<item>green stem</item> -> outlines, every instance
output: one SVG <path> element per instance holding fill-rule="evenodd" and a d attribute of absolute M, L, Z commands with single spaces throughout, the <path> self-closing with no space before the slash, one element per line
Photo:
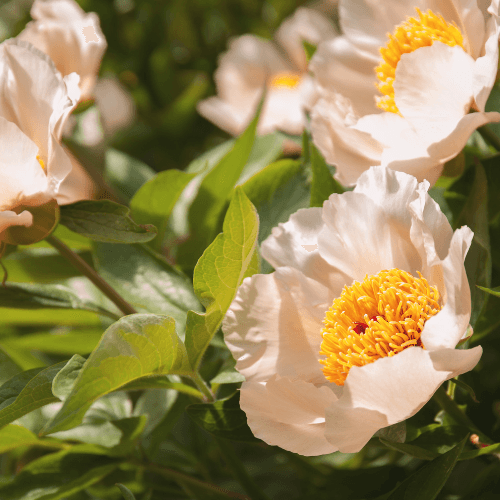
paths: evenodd
<path fill-rule="evenodd" d="M 457 423 L 467 428 L 479 436 L 480 439 L 483 443 L 490 444 L 494 443 L 491 439 L 479 430 L 466 414 L 462 411 L 454 400 L 450 398 L 445 389 L 441 386 L 436 392 L 433 397 L 434 399 L 445 412 Z"/>
<path fill-rule="evenodd" d="M 487 143 L 491 145 L 498 151 L 500 151 L 500 138 L 486 125 L 477 129 L 480 134 Z"/>
<path fill-rule="evenodd" d="M 250 496 L 252 500 L 271 500 L 259 487 L 253 478 L 248 473 L 244 465 L 236 454 L 232 445 L 230 442 L 222 438 L 215 438 L 224 456 L 228 468 L 241 485 Z"/>
<path fill-rule="evenodd" d="M 230 498 L 242 500 L 253 500 L 246 496 L 211 484 L 210 484 L 169 468 L 153 463 L 144 463 L 133 460 L 130 460 L 129 463 L 138 467 L 140 467 L 149 471 L 154 472 L 173 480 L 182 486 L 186 486 L 186 490 L 191 485 L 198 489 L 202 489 L 210 493 L 216 493 L 224 495 Z"/>
<path fill-rule="evenodd" d="M 198 372 L 190 374 L 190 378 L 198 389 L 204 396 L 206 402 L 215 402 L 215 397 L 213 393 Z"/>
<path fill-rule="evenodd" d="M 100 277 L 92 267 L 87 264 L 84 260 L 62 241 L 53 235 L 46 237 L 46 241 L 50 244 L 65 258 L 84 275 L 111 300 L 125 315 L 134 314 L 138 312 L 127 302 L 105 281 Z"/>

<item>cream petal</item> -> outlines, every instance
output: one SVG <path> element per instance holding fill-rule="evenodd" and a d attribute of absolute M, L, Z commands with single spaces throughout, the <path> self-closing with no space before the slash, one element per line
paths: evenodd
<path fill-rule="evenodd" d="M 324 436 L 325 426 L 325 408 L 338 399 L 328 387 L 319 387 L 301 380 L 293 380 L 274 377 L 265 384 L 254 382 L 244 382 L 241 389 L 240 405 L 247 415 L 248 424 L 255 436 L 269 444 L 279 446 L 284 449 L 307 456 L 315 456 L 334 452 L 338 449 L 327 442 Z"/>
<path fill-rule="evenodd" d="M 348 278 L 330 266 L 319 254 L 317 247 L 318 235 L 324 223 L 321 215 L 322 209 L 318 207 L 306 209 L 302 209 L 293 214 L 286 223 L 281 223 L 276 227 L 272 229 L 272 234 L 261 244 L 261 255 L 275 268 L 288 266 L 300 270 L 306 277 L 314 279 L 331 290 L 332 294 L 336 296 L 340 294 Z"/>
<path fill-rule="evenodd" d="M 480 55 L 483 47 L 485 27 L 485 20 L 483 14 L 477 4 L 477 0 L 426 0 L 426 8 L 442 15 L 448 23 L 454 23 L 460 30 L 464 37 L 465 46 L 469 54 L 475 59 Z"/>
<path fill-rule="evenodd" d="M 352 367 L 345 382 L 343 395 L 326 410 L 326 438 L 342 452 L 357 452 L 364 446 L 376 431 L 385 426 L 394 424 L 412 416 L 425 404 L 444 381 L 473 367 L 479 359 L 481 352 L 480 347 L 468 350 L 446 350 L 446 352 L 432 352 L 416 347 L 411 347 L 389 358 L 383 358 L 362 367 Z"/>
<path fill-rule="evenodd" d="M 355 280 L 361 280 L 367 275 L 376 274 L 384 269 L 400 268 L 416 275 L 416 271 L 420 270 L 421 259 L 409 238 L 411 219 L 405 205 L 410 201 L 403 196 L 399 197 L 396 188 L 411 193 L 411 185 L 414 181 L 411 177 L 389 171 L 384 172 L 383 167 L 374 167 L 362 176 L 362 192 L 347 192 L 341 195 L 332 194 L 323 207 L 323 219 L 325 224 L 318 237 L 319 253 L 330 264 Z M 390 202 L 377 204 L 385 198 Z M 364 193 L 371 191 L 369 195 Z"/>
<path fill-rule="evenodd" d="M 472 86 L 475 60 L 459 46 L 451 47 L 440 42 L 435 42 L 432 46 L 422 47 L 409 54 L 403 54 L 397 66 L 394 84 L 395 102 L 400 112 L 406 119 L 414 124 L 419 120 L 427 122 L 425 126 L 418 127 L 422 136 L 424 132 L 441 139 L 439 122 L 458 122 L 469 110 L 473 96 Z"/>
<path fill-rule="evenodd" d="M 415 7 L 419 7 L 421 2 L 417 0 L 340 0 L 339 10 L 342 30 L 353 42 L 358 47 L 364 50 L 369 51 L 378 56 L 378 49 L 386 44 L 387 40 L 387 33 L 393 33 L 394 27 L 404 21 L 407 17 L 415 14 Z"/>
<path fill-rule="evenodd" d="M 275 39 L 285 50 L 290 57 L 296 67 L 305 72 L 308 66 L 307 59 L 303 44 L 304 41 L 316 46 L 323 40 L 329 39 L 338 35 L 333 23 L 325 16 L 315 10 L 301 7 L 296 10 L 294 14 L 283 21 L 275 35 Z"/>
<path fill-rule="evenodd" d="M 235 106 L 227 102 L 216 96 L 213 96 L 201 101 L 197 105 L 197 110 L 199 114 L 223 130 L 235 136 L 239 135 L 245 130 L 245 126 L 251 121 L 252 115 L 251 111 L 256 108 L 259 99 L 252 99 L 253 103 L 253 107 L 244 112 L 240 109 L 235 109 Z"/>
<path fill-rule="evenodd" d="M 33 218 L 32 214 L 28 211 L 24 211 L 19 214 L 15 212 L 11 211 L 0 211 L 0 243 L 2 240 L 1 233 L 6 229 L 11 226 L 17 226 L 21 225 L 27 227 L 31 226 L 33 222 Z"/>
<path fill-rule="evenodd" d="M 85 169 L 70 152 L 66 151 L 65 152 L 70 159 L 72 167 L 71 171 L 61 184 L 58 191 L 57 200 L 60 205 L 68 204 L 83 200 L 95 199 L 97 188 L 94 182 Z"/>
<path fill-rule="evenodd" d="M 493 14 L 487 23 L 485 44 L 484 45 L 484 53 L 475 61 L 474 74 L 473 89 L 476 106 L 479 111 L 484 111 L 487 99 L 495 82 L 498 67 L 499 47 L 498 41 L 500 34 L 499 9 L 498 0 L 491 3 L 489 11 Z"/>
<path fill-rule="evenodd" d="M 325 313 L 335 297 L 327 288 L 292 268 L 281 268 L 269 275 L 258 275 L 245 279 L 239 290 L 224 319 L 222 327 L 226 343 L 237 361 L 235 368 L 249 380 L 258 382 L 267 380 L 274 374 L 299 378 L 309 382 L 322 383 L 325 379 L 319 361 L 319 350 L 322 338 L 321 333 Z"/>
<path fill-rule="evenodd" d="M 323 96 L 313 107 L 311 113 L 311 132 L 313 141 L 328 163 L 337 167 L 335 178 L 344 185 L 354 185 L 361 174 L 371 166 L 380 164 L 383 149 L 381 144 L 369 134 L 352 126 L 358 121 L 349 101 L 339 94 L 323 92 Z"/>
<path fill-rule="evenodd" d="M 0 173 L 2 180 L 2 185 L 0 193 L 0 210 L 10 210 L 21 204 L 26 204 L 35 198 L 45 202 L 51 197 L 48 193 L 47 178 L 40 164 L 36 158 L 38 151 L 37 146 L 13 123 L 0 116 L 0 152 Z"/>
<path fill-rule="evenodd" d="M 345 36 L 340 36 L 333 39 L 320 43 L 310 63 L 309 69 L 314 75 L 320 86 L 328 90 L 342 94 L 345 98 L 350 99 L 356 113 L 361 115 L 380 112 L 376 106 L 375 97 L 378 93 L 375 86 L 376 81 L 375 68 L 379 62 L 380 56 L 361 51 Z"/>
<path fill-rule="evenodd" d="M 454 348 L 462 337 L 468 326 L 471 312 L 471 302 L 469 285 L 464 266 L 464 260 L 473 238 L 473 233 L 466 225 L 454 232 L 447 257 L 438 265 L 442 273 L 446 292 L 445 303 L 441 310 L 427 321 L 422 332 L 422 342 L 427 349 L 434 350 L 445 348 Z"/>

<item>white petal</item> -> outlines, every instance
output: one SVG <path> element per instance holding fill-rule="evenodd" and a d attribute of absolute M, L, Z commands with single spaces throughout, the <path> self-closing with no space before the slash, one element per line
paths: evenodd
<path fill-rule="evenodd" d="M 86 200 L 93 199 L 96 193 L 96 186 L 95 184 L 85 169 L 70 152 L 64 151 L 69 156 L 72 166 L 72 170 L 60 185 L 57 198 L 58 204 L 63 205 L 73 203 L 82 200 Z"/>
<path fill-rule="evenodd" d="M 309 68 L 314 75 L 321 87 L 341 94 L 352 101 L 356 113 L 361 114 L 379 112 L 375 102 L 375 96 L 378 95 L 375 85 L 376 80 L 375 69 L 379 62 L 380 56 L 361 51 L 345 36 L 340 36 L 333 39 L 320 43 L 310 63 Z"/>
<path fill-rule="evenodd" d="M 0 174 L 2 181 L 0 193 L 0 210 L 10 210 L 22 204 L 31 204 L 36 198 L 43 204 L 51 198 L 48 193 L 47 178 L 40 164 L 36 158 L 38 151 L 37 146 L 13 123 L 0 116 L 0 169 Z"/>
<path fill-rule="evenodd" d="M 353 127 L 357 120 L 349 101 L 339 94 L 331 93 L 323 93 L 323 97 L 313 106 L 311 113 L 311 132 L 314 143 L 329 164 L 336 165 L 337 169 L 335 176 L 338 181 L 345 185 L 354 185 L 360 174 L 371 166 L 380 164 L 383 149 L 381 144 L 374 138 L 370 134 Z"/>
<path fill-rule="evenodd" d="M 376 274 L 384 269 L 399 268 L 407 271 L 416 276 L 416 271 L 420 270 L 421 260 L 409 237 L 411 222 L 411 218 L 406 206 L 409 194 L 415 182 L 411 177 L 384 170 L 382 167 L 376 167 L 364 174 L 366 180 L 362 182 L 362 192 L 347 192 L 341 195 L 332 195 L 323 207 L 323 218 L 325 225 L 319 235 L 318 241 L 320 255 L 329 263 L 355 280 L 361 280 L 367 275 Z M 387 203 L 377 204 L 386 197 Z"/>
<path fill-rule="evenodd" d="M 478 361 L 482 351 L 480 347 L 468 350 L 447 350 L 443 352 L 432 352 L 416 347 L 411 347 L 389 358 L 383 358 L 362 367 L 352 367 L 346 380 L 341 398 L 326 410 L 326 438 L 342 452 L 358 452 L 378 429 L 404 420 L 412 416 L 425 404 L 444 381 L 472 368 Z"/>
<path fill-rule="evenodd" d="M 286 223 L 281 223 L 276 227 L 272 229 L 272 234 L 261 244 L 261 255 L 275 268 L 287 266 L 300 270 L 306 277 L 314 279 L 330 289 L 334 295 L 340 295 L 347 278 L 330 266 L 319 254 L 317 249 L 318 235 L 324 224 L 321 216 L 322 208 L 316 208 L 302 209 L 293 214 Z"/>
<path fill-rule="evenodd" d="M 320 455 L 337 451 L 336 447 L 327 442 L 324 436 L 325 426 L 325 409 L 337 399 L 333 392 L 327 387 L 319 387 L 301 380 L 292 381 L 287 378 L 273 378 L 265 384 L 254 382 L 244 382 L 241 389 L 240 404 L 247 416 L 248 423 L 254 435 L 269 444 L 279 446 L 284 449 L 303 455 L 310 456 Z"/>
<path fill-rule="evenodd" d="M 471 308 L 470 290 L 464 266 L 465 257 L 472 241 L 473 233 L 466 225 L 454 232 L 447 257 L 443 260 L 439 267 L 442 271 L 443 278 L 446 291 L 445 304 L 440 311 L 426 322 L 422 334 L 422 342 L 427 349 L 434 350 L 444 348 L 454 348 L 462 337 L 469 323 Z"/>
<path fill-rule="evenodd" d="M 275 35 L 276 40 L 285 50 L 291 58 L 296 67 L 305 72 L 307 69 L 307 59 L 303 44 L 304 41 L 316 46 L 323 40 L 329 39 L 338 35 L 332 22 L 325 16 L 315 10 L 301 7 L 297 9 L 293 15 L 284 20 Z"/>
<path fill-rule="evenodd" d="M 242 110 L 216 96 L 212 96 L 197 103 L 197 110 L 199 114 L 223 130 L 235 136 L 241 135 L 252 118 L 252 111 L 255 110 L 258 103 L 258 95 L 254 102 L 252 108 Z"/>
<path fill-rule="evenodd" d="M 15 212 L 11 211 L 0 211 L 0 242 L 2 241 L 1 234 L 4 230 L 11 226 L 17 225 L 17 226 L 21 225 L 27 227 L 31 226 L 33 222 L 33 218 L 32 214 L 28 211 L 24 211 L 19 214 Z"/>
<path fill-rule="evenodd" d="M 322 339 L 321 334 L 325 313 L 335 298 L 329 290 L 314 280 L 307 278 L 298 271 L 291 268 L 281 268 L 269 275 L 258 275 L 245 279 L 239 290 L 224 319 L 222 327 L 226 343 L 237 361 L 236 369 L 245 376 L 248 381 L 266 381 L 274 374 L 299 378 L 309 382 L 321 383 L 325 381 L 319 360 L 319 350 Z"/>

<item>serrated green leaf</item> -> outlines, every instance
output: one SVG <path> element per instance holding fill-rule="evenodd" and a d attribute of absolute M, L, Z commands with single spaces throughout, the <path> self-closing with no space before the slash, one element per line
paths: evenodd
<path fill-rule="evenodd" d="M 156 237 L 157 232 L 154 226 L 147 224 L 142 226 L 135 223 L 129 216 L 130 210 L 124 206 L 109 200 L 85 200 L 61 207 L 61 216 L 60 223 L 72 231 L 94 241 L 113 243 L 141 243 L 149 241 Z"/>
<path fill-rule="evenodd" d="M 139 311 L 168 315 L 175 319 L 178 331 L 180 335 L 184 332 L 187 310 L 202 310 L 194 292 L 190 280 L 183 274 L 174 268 L 159 255 L 145 245 L 114 245 L 102 243 L 95 243 L 94 249 L 95 253 L 96 267 L 105 280 L 127 301 Z"/>
<path fill-rule="evenodd" d="M 71 391 L 59 412 L 43 431 L 44 435 L 72 428 L 80 424 L 86 412 L 94 401 L 108 393 L 114 391 L 135 380 L 145 377 L 162 374 L 190 374 L 191 370 L 185 349 L 175 330 L 175 321 L 170 317 L 142 314 L 135 314 L 120 319 L 106 330 L 99 344 L 87 360 L 79 374 Z"/>
<path fill-rule="evenodd" d="M 59 500 L 65 499 L 101 480 L 117 468 L 119 463 L 114 459 L 89 453 L 81 453 L 84 448 L 79 448 L 80 453 L 75 453 L 76 450 L 66 450 L 44 456 L 33 461 L 24 467 L 22 471 L 6 484 L 0 486 L 0 498 L 12 500 Z"/>
<path fill-rule="evenodd" d="M 9 283 L 0 287 L 0 307 L 4 307 L 20 309 L 40 309 L 44 308 L 61 309 L 76 309 L 90 311 L 115 319 L 118 317 L 115 314 L 89 301 L 82 299 L 72 290 L 62 285 L 48 285 L 21 283 Z"/>
<path fill-rule="evenodd" d="M 460 442 L 453 449 L 444 454 L 439 456 L 413 474 L 397 487 L 388 498 L 388 500 L 434 500 L 442 489 L 451 473 L 466 442 L 467 436 Z"/>
<path fill-rule="evenodd" d="M 207 310 L 203 315 L 189 310 L 186 326 L 186 348 L 193 368 L 197 370 L 202 357 L 212 338 L 217 331 L 227 310 L 235 296 L 238 288 L 245 277 L 257 271 L 258 260 L 254 257 L 258 231 L 258 218 L 255 208 L 239 186 L 235 191 L 224 221 L 223 231 L 205 251 L 195 268 L 193 281 L 195 292 Z"/>
<path fill-rule="evenodd" d="M 311 196 L 310 207 L 322 207 L 324 202 L 328 199 L 331 194 L 335 193 L 342 194 L 344 191 L 343 187 L 334 179 L 324 159 L 313 143 L 311 141 L 310 146 L 310 157 L 312 173 L 311 192 Z"/>
<path fill-rule="evenodd" d="M 36 368 L 15 376 L 0 387 L 0 427 L 4 426 L 32 411 L 53 402 L 60 400 L 52 394 L 52 382 L 57 373 L 66 365 L 65 361 L 43 369 Z"/>
<path fill-rule="evenodd" d="M 187 406 L 186 411 L 190 418 L 208 432 L 216 436 L 238 441 L 248 441 L 252 442 L 259 441 L 254 436 L 248 426 L 246 414 L 240 409 L 239 402 L 239 392 L 237 392 L 229 398 L 206 404 L 195 404 Z"/>
<path fill-rule="evenodd" d="M 135 497 L 131 491 L 126 487 L 122 484 L 118 483 L 116 485 L 120 490 L 123 496 L 124 500 L 136 500 Z"/>
<path fill-rule="evenodd" d="M 130 206 L 134 219 L 140 224 L 152 224 L 156 227 L 158 232 L 156 238 L 150 245 L 158 251 L 161 247 L 167 225 L 168 220 L 174 207 L 182 192 L 189 182 L 194 178 L 196 174 L 189 174 L 185 172 L 176 170 L 168 170 L 158 174 L 152 179 L 145 183 L 136 193 L 130 202 Z"/>
<path fill-rule="evenodd" d="M 200 185 L 196 197 L 190 207 L 188 217 L 190 234 L 189 239 L 180 247 L 178 259 L 181 266 L 192 269 L 204 250 L 213 239 L 219 230 L 219 225 L 222 213 L 226 207 L 228 195 L 236 184 L 250 155 L 255 137 L 256 129 L 260 114 L 261 103 L 255 117 L 245 131 L 235 142 L 233 147 L 203 179 Z"/>

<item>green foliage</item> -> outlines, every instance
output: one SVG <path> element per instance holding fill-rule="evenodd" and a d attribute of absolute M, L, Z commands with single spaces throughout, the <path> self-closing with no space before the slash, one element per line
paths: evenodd
<path fill-rule="evenodd" d="M 129 216 L 129 208 L 107 200 L 100 201 L 81 201 L 61 207 L 61 216 L 60 223 L 78 234 L 95 241 L 111 243 L 138 243 L 150 241 L 156 237 L 157 232 L 155 227 L 151 225 L 137 225 Z"/>
<path fill-rule="evenodd" d="M 123 484 L 117 483 L 116 485 L 120 490 L 123 496 L 124 500 L 136 500 L 135 497 L 131 491 L 125 486 Z"/>
<path fill-rule="evenodd" d="M 224 220 L 223 231 L 204 252 L 194 271 L 193 283 L 195 292 L 206 309 L 204 315 L 189 310 L 186 327 L 186 348 L 193 368 L 197 369 L 202 357 L 212 338 L 217 331 L 227 310 L 244 278 L 258 272 L 258 255 L 255 248 L 258 234 L 258 218 L 255 209 L 241 188 L 236 188 Z"/>
<path fill-rule="evenodd" d="M 235 393 L 232 397 L 208 404 L 195 404 L 188 406 L 186 410 L 188 415 L 199 425 L 207 431 L 216 436 L 239 441 L 248 441 L 253 442 L 257 441 L 247 424 L 247 419 L 245 413 L 239 408 L 239 393 Z"/>
<path fill-rule="evenodd" d="M 153 375 L 178 373 L 189 374 L 191 370 L 185 349 L 175 330 L 175 323 L 173 319 L 154 315 L 139 314 L 122 318 L 106 330 L 99 344 L 83 366 L 62 408 L 44 430 L 44 435 L 71 428 L 80 424 L 86 411 L 96 399 L 115 390 L 136 379 Z"/>

